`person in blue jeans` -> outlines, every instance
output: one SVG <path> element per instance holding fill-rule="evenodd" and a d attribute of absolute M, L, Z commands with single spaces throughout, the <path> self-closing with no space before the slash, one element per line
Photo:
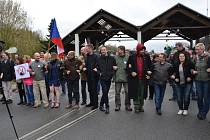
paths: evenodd
<path fill-rule="evenodd" d="M 204 44 L 202 43 L 198 43 L 195 47 L 196 56 L 195 63 L 195 69 L 193 72 L 193 73 L 195 76 L 196 90 L 198 98 L 197 101 L 198 107 L 199 113 L 198 111 L 197 117 L 199 120 L 203 120 L 206 119 L 207 114 L 209 110 L 210 98 L 210 93 L 209 89 L 210 85 L 210 79 L 209 75 L 210 71 L 210 57 L 204 52 L 205 48 Z"/>
<path fill-rule="evenodd" d="M 162 54 L 159 54 L 159 62 L 154 63 L 153 66 L 152 78 L 154 83 L 155 100 L 156 112 L 158 115 L 162 115 L 161 108 L 161 107 L 163 100 L 165 92 L 167 80 L 169 79 L 170 75 L 172 75 L 172 65 L 170 63 L 166 62 L 166 55 L 164 53 L 160 53 Z"/>
<path fill-rule="evenodd" d="M 186 55 L 184 53 L 180 53 L 179 56 L 179 60 L 177 64 L 174 64 L 173 68 L 174 70 L 174 74 L 172 77 L 172 79 L 174 79 L 176 83 L 177 98 L 177 102 L 179 107 L 178 115 L 188 115 L 188 110 L 190 102 L 190 92 L 193 80 L 193 76 L 191 72 L 194 68 L 194 67 L 193 63 L 189 60 L 186 59 Z"/>
<path fill-rule="evenodd" d="M 168 100 L 171 101 L 176 101 L 177 99 L 177 91 L 175 81 L 170 81 L 170 85 L 172 88 L 172 97 Z"/>
<path fill-rule="evenodd" d="M 116 70 L 117 66 L 114 57 L 109 55 L 107 50 L 106 47 L 101 47 L 100 51 L 101 55 L 98 62 L 99 67 L 98 71 L 100 72 L 100 81 L 102 89 L 102 95 L 100 103 L 100 108 L 99 106 L 100 111 L 105 111 L 105 114 L 109 114 L 109 101 L 108 94 L 110 89 L 111 83 L 112 78 L 114 74 L 114 70 Z M 104 106 L 105 104 L 105 108 L 104 110 Z"/>

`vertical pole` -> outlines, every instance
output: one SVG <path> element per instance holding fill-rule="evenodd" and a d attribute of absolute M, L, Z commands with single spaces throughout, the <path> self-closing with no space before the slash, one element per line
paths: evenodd
<path fill-rule="evenodd" d="M 190 40 L 190 49 L 194 48 L 193 47 L 193 40 Z"/>
<path fill-rule="evenodd" d="M 77 56 L 78 58 L 79 54 L 79 35 L 77 34 L 75 34 L 75 56 Z"/>
<path fill-rule="evenodd" d="M 13 119 L 13 117 L 10 111 L 9 106 L 6 99 L 3 89 L 3 87 L 0 87 L 0 92 L 3 96 L 4 102 L 5 100 L 5 103 L 9 116 L 10 119 L 15 133 L 17 140 L 20 140 L 15 126 Z"/>
<path fill-rule="evenodd" d="M 137 34 L 137 41 L 140 43 L 142 43 L 142 38 L 141 31 L 138 31 Z"/>
<path fill-rule="evenodd" d="M 205 36 L 204 43 L 206 51 L 209 47 L 209 36 L 207 36 L 209 35 Z"/>
<path fill-rule="evenodd" d="M 207 18 L 208 16 L 208 0 L 207 1 Z"/>
<path fill-rule="evenodd" d="M 205 35 L 205 41 L 206 51 L 209 47 L 209 33 L 206 37 Z M 208 16 L 208 0 L 207 1 L 207 18 Z"/>

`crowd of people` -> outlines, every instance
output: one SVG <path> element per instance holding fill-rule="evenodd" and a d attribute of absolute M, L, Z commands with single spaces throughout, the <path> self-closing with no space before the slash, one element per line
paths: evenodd
<path fill-rule="evenodd" d="M 8 53 L 4 52 L 1 53 L 0 70 L 0 78 L 5 96 L 5 100 L 2 96 L 1 102 L 9 104 L 13 102 L 12 92 L 12 82 L 15 78 L 14 66 L 21 64 L 28 63 L 29 67 L 28 72 L 30 73 L 30 77 L 18 80 L 16 80 L 18 92 L 20 96 L 20 101 L 17 105 L 25 105 L 37 108 L 43 103 L 44 108 L 60 108 L 60 94 L 67 94 L 68 100 L 66 104 L 66 109 L 79 109 L 80 105 L 85 105 L 93 110 L 99 108 L 100 111 L 104 112 L 109 115 L 109 92 L 112 82 L 114 82 L 115 90 L 115 111 L 121 111 L 121 100 L 122 86 L 124 89 L 125 100 L 124 102 L 126 111 L 134 111 L 135 113 L 144 112 L 144 102 L 147 97 L 147 92 L 149 91 L 148 99 L 153 100 L 154 95 L 155 108 L 157 115 L 163 115 L 161 110 L 167 83 L 172 86 L 173 92 L 171 100 L 176 100 L 178 105 L 177 115 L 188 115 L 188 111 L 190 103 L 190 98 L 197 100 L 198 108 L 197 118 L 200 120 L 205 120 L 209 110 L 210 100 L 210 58 L 209 53 L 205 51 L 205 47 L 203 43 L 199 43 L 195 45 L 194 50 L 186 50 L 182 43 L 178 42 L 176 45 L 176 52 L 167 56 L 165 53 L 154 54 L 150 54 L 146 51 L 146 47 L 142 44 L 137 44 L 135 53 L 130 54 L 126 53 L 125 46 L 118 46 L 117 51 L 115 55 L 111 55 L 105 46 L 100 47 L 99 54 L 95 54 L 93 45 L 89 44 L 81 48 L 81 54 L 78 58 L 73 51 L 69 51 L 64 60 L 58 59 L 57 53 L 34 53 L 34 61 L 28 56 L 17 55 L 14 61 L 10 58 Z M 98 88 L 100 82 L 102 92 L 102 96 L 98 104 Z M 89 94 L 89 101 L 87 98 L 86 87 Z M 81 89 L 82 100 L 80 103 L 80 90 Z M 131 107 L 131 101 L 132 99 L 134 108 Z"/>

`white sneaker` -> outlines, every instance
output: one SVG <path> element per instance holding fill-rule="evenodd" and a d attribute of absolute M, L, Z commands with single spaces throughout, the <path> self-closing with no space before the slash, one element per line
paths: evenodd
<path fill-rule="evenodd" d="M 188 115 L 188 110 L 184 110 L 183 113 L 183 115 L 186 115 L 184 116 Z"/>
<path fill-rule="evenodd" d="M 183 110 L 179 110 L 177 114 L 180 115 L 182 115 L 183 114 Z"/>

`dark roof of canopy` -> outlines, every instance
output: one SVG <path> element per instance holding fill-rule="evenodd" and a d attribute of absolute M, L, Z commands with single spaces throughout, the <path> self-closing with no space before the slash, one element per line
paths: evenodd
<path fill-rule="evenodd" d="M 143 25 L 144 26 L 139 27 L 139 31 L 140 29 L 142 33 L 142 41 L 145 42 L 149 40 L 159 34 L 163 32 L 164 30 L 168 30 L 180 36 L 187 40 L 195 40 L 210 34 L 210 19 L 207 17 L 183 5 L 179 3 L 174 6 L 161 14 L 155 18 Z"/>
<path fill-rule="evenodd" d="M 71 32 L 66 36 L 63 39 L 64 46 L 68 46 L 75 45 L 71 42 L 74 40 L 75 36 L 75 34 L 79 34 L 80 46 L 83 42 L 84 43 L 85 38 L 90 38 L 91 42 L 91 43 L 95 44 L 94 43 L 98 42 L 99 45 L 102 44 L 108 40 L 114 35 L 121 31 L 122 32 L 135 39 L 137 38 L 137 34 L 136 33 L 138 29 L 136 26 L 112 14 L 102 9 L 101 9 L 92 16 Z M 102 25 L 101 26 L 98 22 L 101 20 Z M 105 20 L 105 24 L 104 22 Z"/>
<path fill-rule="evenodd" d="M 68 47 L 74 47 L 74 42 L 75 34 L 79 34 L 80 46 L 84 43 L 85 38 L 90 38 L 92 45 L 100 45 L 104 43 L 115 35 L 119 32 L 122 32 L 132 38 L 137 39 L 137 32 L 140 31 L 142 32 L 142 42 L 145 42 L 149 40 L 166 30 L 168 30 L 173 33 L 175 33 L 181 37 L 187 40 L 194 40 L 210 34 L 210 19 L 207 17 L 183 5 L 179 3 L 174 6 L 161 14 L 155 18 L 145 24 L 141 26 L 136 26 L 110 13 L 102 9 L 101 9 L 92 16 L 71 32 L 63 38 L 63 42 L 66 50 L 71 49 Z M 97 22 L 101 21 L 101 25 Z"/>

